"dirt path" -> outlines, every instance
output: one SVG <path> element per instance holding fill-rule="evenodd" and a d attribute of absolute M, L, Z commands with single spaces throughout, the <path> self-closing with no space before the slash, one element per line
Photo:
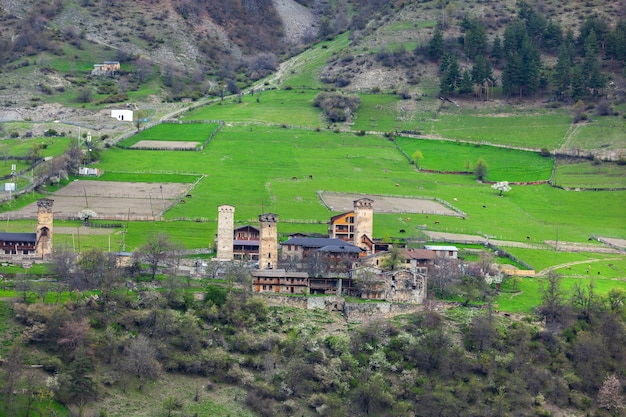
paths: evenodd
<path fill-rule="evenodd" d="M 603 258 L 601 259 L 592 259 L 581 261 L 570 262 L 562 264 L 556 265 L 551 266 L 542 270 L 538 272 L 535 276 L 544 276 L 553 271 L 563 268 L 567 268 L 568 266 L 572 266 L 589 263 L 605 261 L 614 260 L 619 260 L 622 258 Z"/>

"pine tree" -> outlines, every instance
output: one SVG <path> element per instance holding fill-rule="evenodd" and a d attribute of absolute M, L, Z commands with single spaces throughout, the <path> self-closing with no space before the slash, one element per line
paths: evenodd
<path fill-rule="evenodd" d="M 569 96 L 569 92 L 572 80 L 572 63 L 566 45 L 562 44 L 559 50 L 559 54 L 553 77 L 554 87 L 554 92 L 557 98 L 562 99 Z"/>
<path fill-rule="evenodd" d="M 496 64 L 498 63 L 503 59 L 504 55 L 504 50 L 503 50 L 501 38 L 497 34 L 494 38 L 491 52 L 490 56 L 494 61 Z"/>
<path fill-rule="evenodd" d="M 439 60 L 444 56 L 445 50 L 445 44 L 441 27 L 437 26 L 429 43 L 428 51 L 428 55 L 431 59 L 435 60 Z"/>
<path fill-rule="evenodd" d="M 487 39 L 485 26 L 478 20 L 474 18 L 465 18 L 461 25 L 465 32 L 465 53 L 470 59 L 474 59 L 477 55 L 481 55 L 487 50 Z"/>
<path fill-rule="evenodd" d="M 468 94 L 472 92 L 473 90 L 473 84 L 471 76 L 469 71 L 467 70 L 463 70 L 459 85 L 459 93 L 462 94 Z"/>
<path fill-rule="evenodd" d="M 591 29 L 585 41 L 584 49 L 585 53 L 582 69 L 582 74 L 585 89 L 595 96 L 598 95 L 599 91 L 606 86 L 606 80 L 600 69 L 600 65 L 598 59 L 598 45 L 595 31 Z"/>
<path fill-rule="evenodd" d="M 454 93 L 460 78 L 460 72 L 457 60 L 456 55 L 452 54 L 448 58 L 448 65 L 446 70 L 442 73 L 440 83 L 440 90 L 441 94 L 445 95 Z"/>
<path fill-rule="evenodd" d="M 547 25 L 545 29 L 543 46 L 551 50 L 555 50 L 560 47 L 560 46 L 563 41 L 563 34 L 562 29 L 559 23 L 549 20 Z"/>

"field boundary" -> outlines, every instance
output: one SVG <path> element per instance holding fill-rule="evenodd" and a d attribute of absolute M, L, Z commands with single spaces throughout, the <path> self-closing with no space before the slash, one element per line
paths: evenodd
<path fill-rule="evenodd" d="M 144 150 L 167 151 L 202 151 L 210 142 L 213 138 L 222 128 L 225 124 L 224 120 L 184 120 L 184 121 L 173 119 L 165 119 L 151 124 L 145 127 L 142 131 L 164 124 L 176 124 L 180 125 L 185 124 L 217 124 L 217 126 L 204 141 L 192 141 L 200 144 L 201 145 L 193 148 L 185 147 L 177 147 L 135 146 L 136 144 L 129 146 L 120 145 L 119 142 L 132 137 L 139 133 L 139 131 L 137 131 L 120 136 L 116 141 L 114 145 L 122 149 L 131 150 Z"/>
<path fill-rule="evenodd" d="M 432 210 L 377 209 L 373 211 L 380 213 L 400 213 L 435 214 L 460 217 L 466 218 L 467 214 L 450 203 L 438 197 L 426 196 L 410 196 L 402 195 L 380 194 L 346 193 L 319 190 L 317 193 L 319 199 L 326 208 L 331 211 L 339 211 L 334 207 L 324 198 L 324 193 L 328 196 L 334 196 L 343 197 L 352 196 L 356 199 L 361 198 L 370 198 L 376 201 L 376 197 L 381 198 L 418 201 L 420 200 L 433 202 L 442 205 L 454 213 L 454 214 Z"/>

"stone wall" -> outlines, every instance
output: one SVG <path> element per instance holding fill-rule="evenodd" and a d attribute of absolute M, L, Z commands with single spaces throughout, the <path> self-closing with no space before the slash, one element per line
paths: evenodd
<path fill-rule="evenodd" d="M 383 318 L 390 318 L 399 315 L 413 313 L 421 310 L 422 306 L 420 304 L 377 302 L 371 303 L 346 303 L 344 298 L 338 296 L 316 297 L 290 297 L 277 295 L 263 294 L 268 305 L 279 307 L 291 307 L 311 310 L 314 309 L 321 309 L 333 312 L 343 312 L 346 321 L 353 323 L 365 323 Z"/>
<path fill-rule="evenodd" d="M 345 303 L 344 310 L 344 315 L 347 321 L 351 323 L 365 323 L 383 318 L 390 318 L 399 315 L 413 313 L 420 311 L 422 306 L 418 304 L 406 304 L 398 303 L 379 302 L 375 303 Z"/>

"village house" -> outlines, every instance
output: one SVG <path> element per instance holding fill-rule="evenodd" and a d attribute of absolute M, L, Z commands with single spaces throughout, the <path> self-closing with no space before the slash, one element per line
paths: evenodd
<path fill-rule="evenodd" d="M 288 262 L 301 266 L 303 259 L 309 256 L 314 252 L 322 253 L 335 264 L 339 261 L 347 258 L 355 262 L 364 250 L 352 244 L 336 238 L 317 238 L 297 237 L 291 238 L 284 242 L 280 243 L 282 249 L 281 254 L 281 261 Z"/>
<path fill-rule="evenodd" d="M 121 66 L 119 61 L 105 61 L 101 64 L 94 64 L 94 68 L 91 72 L 92 75 L 103 76 L 111 76 L 115 74 L 115 72 L 120 70 Z"/>
<path fill-rule="evenodd" d="M 247 225 L 234 229 L 233 234 L 233 257 L 235 260 L 250 261 L 259 261 L 259 253 L 260 233 L 258 228 Z"/>
<path fill-rule="evenodd" d="M 424 249 L 430 250 L 435 252 L 436 257 L 441 258 L 458 259 L 458 248 L 454 246 L 448 246 L 430 245 L 426 245 Z"/>
<path fill-rule="evenodd" d="M 53 219 L 53 214 L 52 210 L 53 200 L 44 198 L 37 201 L 37 224 L 35 233 L 22 233 L 4 232 L 0 233 L 0 259 L 3 261 L 29 261 L 48 258 L 52 253 Z"/>

